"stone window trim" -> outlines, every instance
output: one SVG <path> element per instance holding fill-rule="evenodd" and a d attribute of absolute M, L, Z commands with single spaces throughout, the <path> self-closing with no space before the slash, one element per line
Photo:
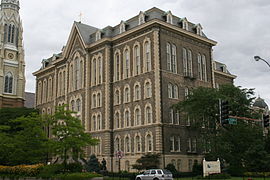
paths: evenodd
<path fill-rule="evenodd" d="M 124 103 L 130 103 L 131 101 L 131 94 L 130 87 L 127 83 L 124 87 Z"/>
<path fill-rule="evenodd" d="M 134 126 L 141 126 L 142 124 L 142 114 L 141 107 L 138 105 L 136 105 L 134 109 Z"/>
<path fill-rule="evenodd" d="M 135 153 L 141 153 L 142 151 L 142 138 L 140 133 L 136 133 L 134 137 L 134 147 Z"/>
<path fill-rule="evenodd" d="M 124 33 L 126 30 L 126 22 L 122 20 L 119 25 L 119 34 Z"/>
<path fill-rule="evenodd" d="M 204 36 L 203 35 L 202 29 L 203 29 L 201 25 L 202 24 L 196 24 L 194 27 L 196 31 L 196 34 L 200 36 Z"/>
<path fill-rule="evenodd" d="M 91 130 L 94 131 L 98 131 L 102 130 L 102 116 L 101 112 L 96 112 L 98 113 L 94 113 L 92 116 L 91 121 L 92 119 L 91 126 Z"/>
<path fill-rule="evenodd" d="M 178 85 L 170 83 L 168 83 L 168 98 L 173 99 L 179 99 L 179 89 Z"/>
<path fill-rule="evenodd" d="M 203 77 L 205 82 L 209 81 L 208 80 L 207 75 L 207 66 L 206 57 L 203 53 L 202 58 L 202 63 Z"/>
<path fill-rule="evenodd" d="M 46 103 L 47 101 L 47 79 L 44 79 L 43 82 L 43 90 L 42 99 L 42 103 Z"/>
<path fill-rule="evenodd" d="M 103 83 L 103 57 L 102 53 L 97 53 L 99 54 L 94 55 L 91 60 L 91 85 L 92 87 L 95 86 L 99 85 Z"/>
<path fill-rule="evenodd" d="M 149 37 L 147 37 L 144 39 L 143 46 L 143 71 L 144 73 L 152 71 L 152 65 L 151 50 L 151 41 Z"/>
<path fill-rule="evenodd" d="M 114 125 L 115 123 L 115 128 L 113 129 L 120 129 L 122 126 L 121 114 L 120 110 L 116 110 L 114 114 L 114 118 L 115 122 Z"/>
<path fill-rule="evenodd" d="M 121 91 L 120 87 L 116 87 L 118 88 L 115 88 L 114 93 L 114 105 L 117 106 L 115 105 L 120 105 L 121 103 Z"/>
<path fill-rule="evenodd" d="M 198 66 L 198 79 L 202 81 L 203 79 L 203 75 L 201 74 L 203 74 L 202 70 L 203 72 L 202 67 L 202 57 L 200 53 L 199 52 L 197 56 Z"/>
<path fill-rule="evenodd" d="M 173 16 L 171 12 L 172 11 L 168 11 L 166 14 L 166 22 L 170 24 L 173 24 Z"/>
<path fill-rule="evenodd" d="M 141 49 L 140 43 L 137 41 L 136 41 L 133 46 L 133 76 L 136 76 L 141 74 L 141 56 L 140 51 L 141 53 L 140 47 Z"/>
<path fill-rule="evenodd" d="M 181 137 L 179 136 L 171 136 L 170 139 L 171 147 L 170 148 L 170 152 L 181 152 Z"/>
<path fill-rule="evenodd" d="M 131 58 L 130 53 L 131 51 L 129 46 L 126 45 L 124 48 L 123 53 L 123 79 L 127 79 L 127 78 L 131 77 L 131 61 L 130 56 Z"/>
<path fill-rule="evenodd" d="M 96 42 L 97 41 L 101 39 L 101 34 L 102 36 L 101 30 L 97 30 L 99 31 L 96 31 L 95 38 Z"/>
<path fill-rule="evenodd" d="M 141 100 L 141 88 L 140 81 L 139 83 L 138 81 L 134 83 L 134 90 L 133 99 L 134 101 L 138 101 Z"/>
<path fill-rule="evenodd" d="M 129 108 L 125 108 L 124 113 L 124 127 L 131 127 L 131 112 Z"/>
<path fill-rule="evenodd" d="M 154 150 L 153 139 L 153 135 L 151 131 L 148 131 L 145 135 L 145 152 L 153 152 Z"/>
<path fill-rule="evenodd" d="M 38 82 L 37 97 L 37 105 L 42 104 L 42 90 L 43 90 L 42 86 L 43 84 L 41 80 L 39 81 Z"/>
<path fill-rule="evenodd" d="M 146 79 L 144 83 L 144 99 L 147 99 L 152 97 L 152 83 L 150 79 Z"/>
<path fill-rule="evenodd" d="M 10 94 L 12 95 L 16 93 L 15 91 L 16 87 L 16 80 L 12 72 L 10 71 L 9 71 L 5 74 L 4 78 L 5 76 L 4 80 L 4 84 L 3 93 L 6 94 Z"/>
<path fill-rule="evenodd" d="M 182 25 L 182 29 L 186 30 L 187 32 L 189 30 L 188 23 L 188 21 L 186 17 L 185 17 L 180 20 Z"/>
<path fill-rule="evenodd" d="M 122 150 L 121 145 L 121 136 L 120 135 L 116 135 L 114 139 L 114 143 L 115 147 L 114 148 L 115 152 L 120 151 Z"/>
<path fill-rule="evenodd" d="M 118 48 L 116 51 L 115 49 L 114 56 L 114 82 L 120 81 L 121 79 L 121 65 L 122 67 L 121 61 L 122 63 L 121 58 L 121 52 Z"/>
<path fill-rule="evenodd" d="M 145 12 L 141 11 L 140 12 L 138 18 L 138 25 L 142 25 L 141 24 L 145 23 Z"/>
<path fill-rule="evenodd" d="M 152 124 L 153 122 L 153 114 L 152 105 L 149 103 L 148 102 L 145 106 L 145 124 Z"/>
<path fill-rule="evenodd" d="M 124 138 L 124 153 L 126 154 L 130 154 L 132 152 L 131 149 L 131 139 L 130 134 L 126 134 Z"/>

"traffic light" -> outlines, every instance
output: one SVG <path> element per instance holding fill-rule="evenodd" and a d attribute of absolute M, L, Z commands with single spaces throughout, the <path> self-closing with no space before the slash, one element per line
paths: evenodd
<path fill-rule="evenodd" d="M 269 115 L 263 115 L 263 126 L 265 127 L 269 127 L 269 123 L 270 119 L 269 121 Z"/>
<path fill-rule="evenodd" d="M 224 124 L 229 124 L 229 119 L 228 121 L 229 115 L 229 104 L 227 100 L 221 100 L 220 103 L 220 118 L 222 126 Z"/>

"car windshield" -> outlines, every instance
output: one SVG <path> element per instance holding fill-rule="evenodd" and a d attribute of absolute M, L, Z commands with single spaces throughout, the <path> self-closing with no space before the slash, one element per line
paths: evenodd
<path fill-rule="evenodd" d="M 165 169 L 163 170 L 164 174 L 173 174 L 168 170 Z"/>

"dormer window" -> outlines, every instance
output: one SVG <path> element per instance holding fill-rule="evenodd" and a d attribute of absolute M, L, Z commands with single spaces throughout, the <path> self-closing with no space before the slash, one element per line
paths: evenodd
<path fill-rule="evenodd" d="M 141 11 L 139 15 L 139 21 L 138 25 L 140 25 L 144 23 L 145 23 L 145 13 Z"/>
<path fill-rule="evenodd" d="M 222 72 L 226 73 L 227 71 L 226 65 L 223 65 L 220 67 Z"/>
<path fill-rule="evenodd" d="M 173 19 L 171 11 L 169 11 L 166 16 L 166 22 L 172 24 L 173 24 Z"/>
<path fill-rule="evenodd" d="M 126 25 L 124 21 L 121 21 L 120 26 L 120 34 L 126 31 Z"/>
<path fill-rule="evenodd" d="M 96 41 L 100 40 L 101 38 L 101 31 L 99 29 L 96 33 Z"/>
<path fill-rule="evenodd" d="M 183 29 L 188 31 L 188 22 L 186 18 L 183 18 L 182 20 L 181 18 L 182 26 Z"/>
<path fill-rule="evenodd" d="M 202 36 L 202 26 L 199 24 L 198 24 L 195 26 L 196 30 L 196 34 L 200 36 Z"/>

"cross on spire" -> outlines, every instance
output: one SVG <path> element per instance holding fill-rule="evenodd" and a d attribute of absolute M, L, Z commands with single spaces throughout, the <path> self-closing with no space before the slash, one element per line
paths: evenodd
<path fill-rule="evenodd" d="M 79 20 L 80 24 L 82 22 L 82 18 L 83 14 L 81 11 L 79 15 L 80 21 Z"/>

